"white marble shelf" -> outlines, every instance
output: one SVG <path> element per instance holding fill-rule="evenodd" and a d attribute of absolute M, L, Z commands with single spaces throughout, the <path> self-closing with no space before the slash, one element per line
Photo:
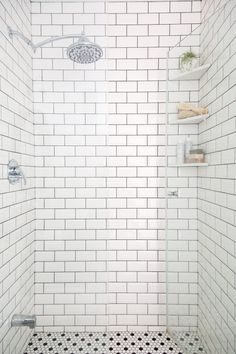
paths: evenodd
<path fill-rule="evenodd" d="M 203 121 L 207 119 L 209 116 L 209 114 L 205 114 L 207 115 L 200 115 L 187 118 L 181 119 L 177 119 L 169 123 L 170 125 L 174 125 L 191 124 L 198 124 Z"/>
<path fill-rule="evenodd" d="M 206 64 L 204 65 L 203 65 L 193 69 L 193 70 L 185 72 L 182 72 L 174 76 L 169 79 L 170 81 L 179 80 L 199 80 L 202 76 L 209 68 L 212 65 L 210 64 Z"/>
<path fill-rule="evenodd" d="M 208 166 L 208 163 L 183 163 L 181 164 L 175 164 L 168 166 L 171 167 L 204 167 Z"/>

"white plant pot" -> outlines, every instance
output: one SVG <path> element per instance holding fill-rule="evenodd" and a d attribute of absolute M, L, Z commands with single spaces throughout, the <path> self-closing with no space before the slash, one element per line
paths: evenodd
<path fill-rule="evenodd" d="M 181 61 L 180 65 L 181 69 L 181 71 L 185 72 L 190 71 L 199 66 L 199 59 L 197 58 L 193 58 L 193 59 L 183 62 Z"/>

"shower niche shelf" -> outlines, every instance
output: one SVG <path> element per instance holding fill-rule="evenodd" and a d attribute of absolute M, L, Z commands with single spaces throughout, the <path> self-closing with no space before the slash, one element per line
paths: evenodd
<path fill-rule="evenodd" d="M 171 167 L 204 167 L 208 166 L 208 163 L 182 163 L 180 164 L 175 164 L 168 166 Z"/>
<path fill-rule="evenodd" d="M 180 73 L 176 75 L 175 75 L 168 80 L 172 81 L 189 80 L 199 80 L 202 76 L 209 68 L 212 65 L 210 64 L 205 64 L 203 65 L 198 67 L 193 69 L 193 70 L 186 72 Z"/>
<path fill-rule="evenodd" d="M 191 124 L 198 124 L 203 121 L 207 119 L 209 116 L 209 114 L 205 114 L 207 115 L 200 115 L 187 118 L 183 119 L 177 119 L 169 123 L 169 124 L 174 125 Z"/>

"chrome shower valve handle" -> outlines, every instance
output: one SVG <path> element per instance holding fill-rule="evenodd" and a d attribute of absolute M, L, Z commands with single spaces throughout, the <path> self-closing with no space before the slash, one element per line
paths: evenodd
<path fill-rule="evenodd" d="M 13 184 L 19 183 L 20 180 L 23 180 L 25 185 L 26 185 L 26 179 L 24 174 L 21 168 L 16 160 L 13 159 L 9 161 L 8 166 L 7 172 L 7 176 L 9 183 L 15 185 Z"/>

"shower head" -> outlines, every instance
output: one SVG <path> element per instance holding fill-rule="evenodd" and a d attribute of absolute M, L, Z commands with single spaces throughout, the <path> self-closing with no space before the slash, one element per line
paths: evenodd
<path fill-rule="evenodd" d="M 87 64 L 95 62 L 101 58 L 103 54 L 102 48 L 96 44 L 89 41 L 86 37 L 82 35 L 78 42 L 75 43 L 69 46 L 67 50 L 67 54 L 69 58 L 70 59 L 75 62 L 82 64 Z"/>
<path fill-rule="evenodd" d="M 15 31 L 8 27 L 8 30 L 10 38 L 13 38 L 13 36 L 17 36 L 21 38 L 25 42 L 35 51 L 39 48 L 49 43 L 63 39 L 70 38 L 79 38 L 78 42 L 71 45 L 67 49 L 67 54 L 70 59 L 75 62 L 83 64 L 86 64 L 95 62 L 101 58 L 103 54 L 102 48 L 98 45 L 89 41 L 87 37 L 85 37 L 83 33 L 79 35 L 75 34 L 53 37 L 47 39 L 41 42 L 34 44 L 31 40 L 24 36 L 21 32 Z"/>

